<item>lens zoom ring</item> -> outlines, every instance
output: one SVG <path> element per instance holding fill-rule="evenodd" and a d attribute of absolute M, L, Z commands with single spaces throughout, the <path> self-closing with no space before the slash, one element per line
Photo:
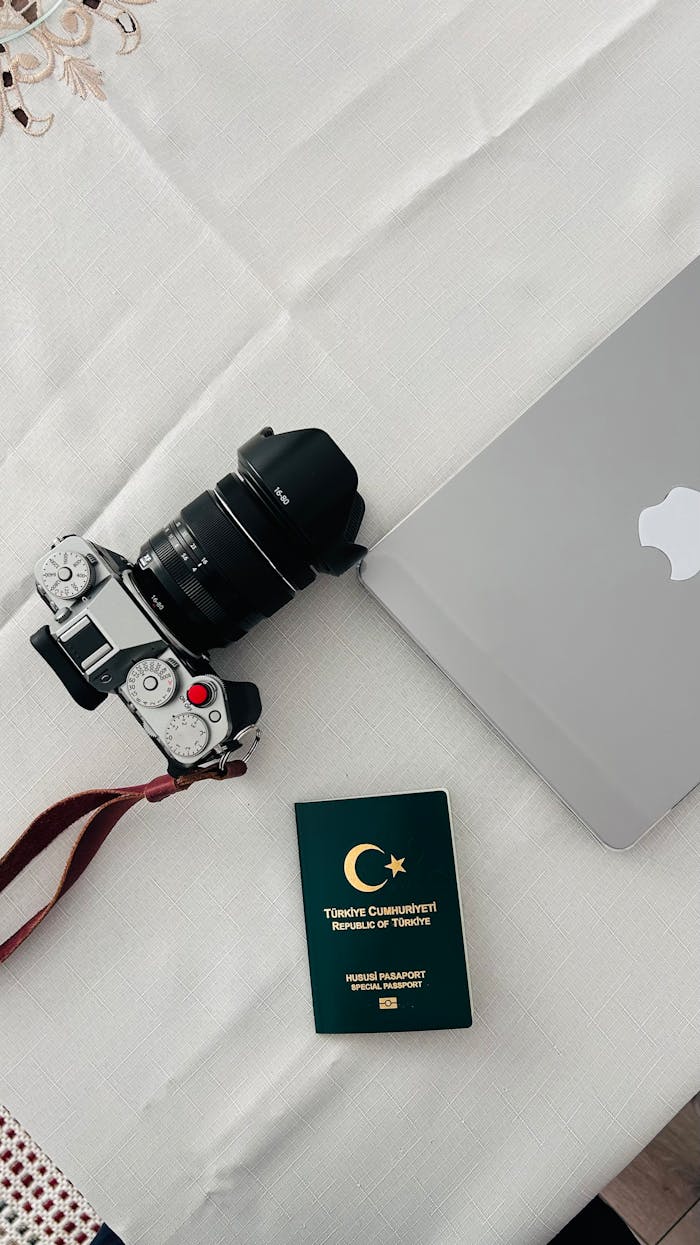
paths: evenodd
<path fill-rule="evenodd" d="M 189 570 L 182 556 L 175 548 L 169 532 L 170 523 L 165 529 L 161 529 L 152 539 L 152 546 L 166 571 L 190 601 L 210 619 L 218 623 L 223 623 L 227 620 L 225 613 L 197 576 Z"/>
<path fill-rule="evenodd" d="M 220 509 L 212 492 L 202 495 L 183 509 L 182 517 L 199 545 L 207 551 L 207 555 L 218 569 L 235 601 L 247 601 L 256 615 L 268 616 L 294 597 L 294 593 L 274 567 L 269 563 L 235 521 Z"/>

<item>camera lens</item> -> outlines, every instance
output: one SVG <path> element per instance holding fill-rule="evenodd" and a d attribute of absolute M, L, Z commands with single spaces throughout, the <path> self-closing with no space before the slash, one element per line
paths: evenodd
<path fill-rule="evenodd" d="M 237 640 L 263 618 L 273 614 L 313 581 L 317 570 L 339 575 L 362 557 L 366 549 L 354 542 L 365 510 L 354 467 L 327 433 L 314 428 L 276 435 L 268 427 L 238 450 L 238 471 L 224 477 L 213 489 L 201 494 L 143 545 L 132 573 L 134 584 L 148 606 L 158 614 L 163 624 L 179 642 L 197 653 Z"/>

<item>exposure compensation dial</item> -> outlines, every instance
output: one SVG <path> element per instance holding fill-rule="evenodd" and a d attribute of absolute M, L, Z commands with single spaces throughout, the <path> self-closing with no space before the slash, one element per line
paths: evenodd
<path fill-rule="evenodd" d="M 170 720 L 165 735 L 165 743 L 169 751 L 178 758 L 189 759 L 199 756 L 206 750 L 209 740 L 209 729 L 204 719 L 194 712 L 184 712 L 173 716 Z"/>

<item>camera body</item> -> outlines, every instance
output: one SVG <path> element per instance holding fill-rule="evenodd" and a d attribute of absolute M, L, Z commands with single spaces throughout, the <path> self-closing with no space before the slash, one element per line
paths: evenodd
<path fill-rule="evenodd" d="M 365 510 L 354 467 L 331 438 L 319 428 L 277 434 L 266 427 L 238 450 L 238 469 L 184 507 L 180 514 L 146 541 L 134 563 L 76 534 L 59 537 L 35 566 L 36 590 L 53 612 L 52 622 L 33 634 L 30 641 L 81 707 L 94 710 L 113 691 L 168 759 L 168 771 L 176 776 L 196 768 L 224 766 L 251 731 L 255 743 L 261 706 L 257 687 L 253 683 L 225 681 L 213 671 L 206 654 L 239 638 L 263 618 L 273 614 L 315 579 L 317 571 L 340 575 L 363 556 L 366 548 L 354 542 Z"/>
<path fill-rule="evenodd" d="M 38 592 L 54 613 L 53 622 L 31 636 L 32 644 L 58 675 L 79 706 L 92 710 L 114 691 L 168 759 L 168 772 L 178 775 L 192 768 L 224 764 L 230 753 L 235 753 L 248 732 L 255 728 L 262 707 L 255 684 L 231 682 L 218 677 L 204 658 L 185 651 L 144 608 L 134 590 L 130 565 L 123 558 L 74 534 L 58 538 L 34 568 Z"/>

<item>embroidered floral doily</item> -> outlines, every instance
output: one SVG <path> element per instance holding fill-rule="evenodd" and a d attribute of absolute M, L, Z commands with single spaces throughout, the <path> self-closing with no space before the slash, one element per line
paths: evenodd
<path fill-rule="evenodd" d="M 118 54 L 129 54 L 138 47 L 141 35 L 140 26 L 133 12 L 134 7 L 154 2 L 151 0 L 125 0 L 124 5 L 115 0 L 66 0 L 57 9 L 55 0 L 0 0 L 0 133 L 8 121 L 13 121 L 27 133 L 36 136 L 44 134 L 53 123 L 54 113 L 41 117 L 33 114 L 25 100 L 32 85 L 55 75 L 75 94 L 84 99 L 91 96 L 99 100 L 105 99 L 103 73 L 83 51 L 90 39 L 97 19 L 113 25 L 120 42 Z"/>

